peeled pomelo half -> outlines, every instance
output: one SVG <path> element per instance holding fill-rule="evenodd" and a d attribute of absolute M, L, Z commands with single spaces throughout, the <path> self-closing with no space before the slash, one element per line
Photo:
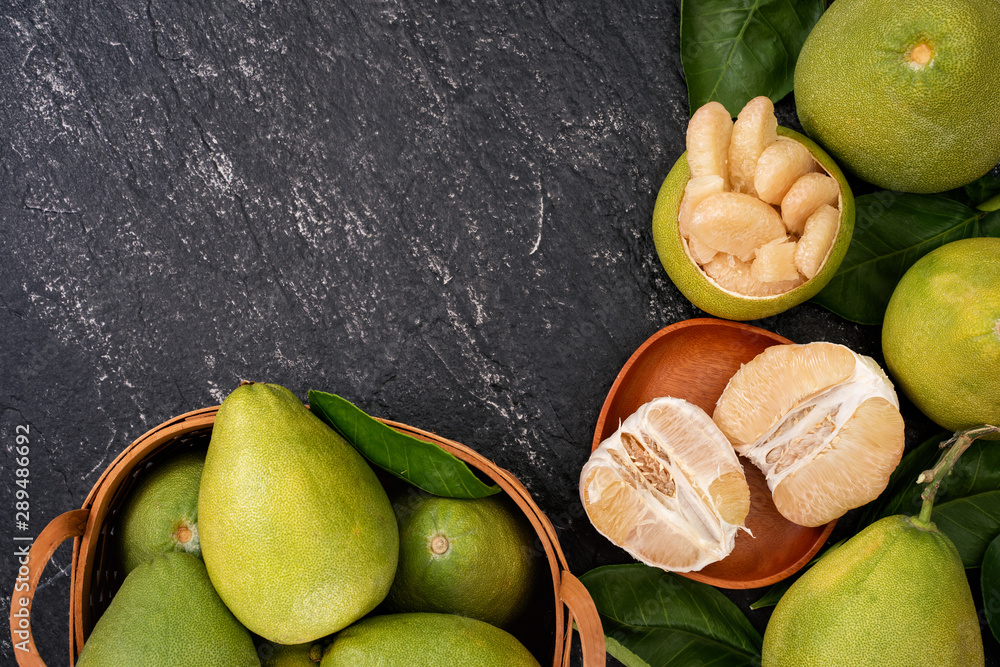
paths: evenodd
<path fill-rule="evenodd" d="M 736 532 L 744 523 L 750 507 L 750 492 L 741 466 L 731 444 L 703 410 L 681 399 L 663 396 L 646 403 L 622 422 L 618 430 L 600 444 L 582 469 L 580 483 L 581 500 L 591 522 L 600 533 L 645 564 L 676 572 L 695 571 L 726 556 L 734 549 Z"/>
<path fill-rule="evenodd" d="M 703 131 L 709 139 L 687 144 L 689 150 L 679 157 L 660 188 L 654 208 L 652 228 L 656 251 L 671 280 L 695 306 L 713 315 L 734 320 L 758 319 L 778 314 L 814 296 L 832 279 L 850 244 L 855 218 L 854 199 L 843 172 L 818 145 L 795 131 L 779 126 L 774 133 L 773 106 L 759 98 L 750 101 L 732 129 L 728 161 L 732 182 L 694 182 L 687 160 L 692 150 L 699 154 L 696 163 L 717 161 L 718 142 L 725 138 L 725 124 L 716 122 Z M 812 233 L 802 261 L 774 268 L 774 255 L 764 260 L 768 264 L 750 272 L 760 246 L 778 239 L 797 244 L 805 235 L 805 221 L 823 204 L 836 210 L 836 229 L 823 228 Z M 764 222 L 764 208 L 783 224 L 780 229 Z M 759 176 L 766 193 L 759 195 L 753 181 Z M 748 204 L 733 212 L 740 197 Z M 758 279 L 760 275 L 772 277 L 769 281 Z"/>
<path fill-rule="evenodd" d="M 713 419 L 738 452 L 764 472 L 777 510 L 792 522 L 806 526 L 820 526 L 876 498 L 883 491 L 903 452 L 904 426 L 893 385 L 876 362 L 841 345 L 819 342 L 807 344 L 771 346 L 741 368 L 730 380 L 716 404 Z"/>

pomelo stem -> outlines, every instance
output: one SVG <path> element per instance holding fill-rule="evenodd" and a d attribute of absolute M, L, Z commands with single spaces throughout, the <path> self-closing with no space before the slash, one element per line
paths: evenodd
<path fill-rule="evenodd" d="M 939 445 L 946 450 L 934 467 L 921 473 L 917 480 L 917 484 L 927 484 L 921 495 L 922 505 L 918 520 L 924 523 L 930 522 L 935 497 L 942 481 L 951 471 L 958 459 L 971 445 L 975 440 L 983 436 L 993 434 L 1000 434 L 1000 428 L 990 425 L 981 425 L 962 431 L 956 432 L 953 437 Z"/>

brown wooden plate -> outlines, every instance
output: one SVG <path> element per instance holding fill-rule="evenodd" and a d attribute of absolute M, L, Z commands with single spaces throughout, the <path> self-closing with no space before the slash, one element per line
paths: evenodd
<path fill-rule="evenodd" d="M 701 318 L 679 322 L 660 330 L 641 345 L 620 371 L 603 405 L 595 430 L 592 451 L 616 430 L 622 421 L 645 403 L 657 397 L 670 396 L 687 400 L 712 414 L 716 402 L 730 379 L 740 367 L 771 345 L 792 343 L 788 339 L 763 329 L 727 320 Z M 763 473 L 750 462 L 740 457 L 751 492 L 751 505 L 746 525 L 754 536 L 738 531 L 733 552 L 723 560 L 708 565 L 699 571 L 679 574 L 694 580 L 729 589 L 749 589 L 773 584 L 790 576 L 807 564 L 827 540 L 836 522 L 813 528 L 796 525 L 779 514 L 773 503 Z"/>

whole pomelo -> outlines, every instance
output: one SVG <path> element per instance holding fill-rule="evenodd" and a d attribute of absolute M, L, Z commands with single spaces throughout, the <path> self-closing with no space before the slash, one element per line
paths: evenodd
<path fill-rule="evenodd" d="M 204 448 L 180 452 L 165 459 L 157 460 L 151 469 L 144 473 L 130 491 L 119 522 L 117 534 L 120 560 L 127 574 L 156 555 L 170 551 L 181 551 L 200 557 L 201 553 L 197 522 L 198 493 L 205 454 Z"/>
<path fill-rule="evenodd" d="M 854 199 L 846 177 L 831 157 L 812 140 L 790 129 L 778 126 L 777 132 L 779 136 L 795 140 L 805 146 L 813 157 L 840 186 L 840 227 L 832 247 L 821 270 L 811 279 L 784 293 L 772 296 L 749 296 L 726 290 L 706 275 L 685 250 L 678 223 L 678 216 L 685 187 L 691 176 L 685 153 L 678 158 L 660 187 L 654 207 L 652 226 L 653 240 L 660 260 L 672 281 L 686 298 L 703 311 L 718 317 L 734 320 L 748 320 L 764 318 L 780 313 L 811 298 L 829 283 L 846 254 L 853 232 L 855 217 Z"/>
<path fill-rule="evenodd" d="M 539 663 L 519 641 L 507 632 L 484 622 L 456 615 L 428 613 L 407 613 L 368 617 L 338 633 L 324 655 L 321 667 L 437 667 L 450 666 L 475 667 L 539 667 Z"/>
<path fill-rule="evenodd" d="M 410 488 L 392 499 L 400 530 L 400 556 L 395 579 L 386 599 L 386 609 L 401 612 L 434 612 L 456 614 L 473 618 L 501 627 L 508 626 L 524 611 L 531 597 L 538 567 L 534 545 L 535 535 L 523 517 L 514 514 L 505 498 L 498 496 L 475 499 L 460 499 L 436 497 Z"/>
<path fill-rule="evenodd" d="M 393 580 L 398 556 L 398 530 L 389 500 L 375 474 L 355 448 L 313 414 L 288 390 L 273 384 L 251 383 L 238 387 L 223 402 L 217 414 L 201 480 L 198 513 L 203 557 L 215 589 L 240 621 L 259 636 L 279 644 L 299 644 L 315 640 L 342 629 L 375 608 L 384 598 Z"/>
<path fill-rule="evenodd" d="M 932 524 L 912 517 L 896 515 L 876 521 L 816 563 L 788 589 L 774 609 L 763 638 L 762 667 L 914 667 L 920 665 L 940 667 L 970 667 L 985 664 L 979 619 L 964 569 L 955 545 Z"/>
<path fill-rule="evenodd" d="M 887 307 L 882 328 L 882 346 L 888 370 L 904 393 L 927 417 L 948 430 L 960 430 L 980 424 L 1000 425 L 1000 238 L 970 238 L 949 243 L 930 252 L 911 266 L 897 285 Z"/>
<path fill-rule="evenodd" d="M 129 574 L 90 634 L 76 663 L 78 667 L 118 667 L 138 665 L 145 667 L 173 667 L 180 665 L 195 667 L 252 667 L 260 664 L 251 636 L 226 607 L 213 588 L 202 561 L 190 554 L 169 552 L 144 563 Z"/>
<path fill-rule="evenodd" d="M 324 646 L 320 643 L 307 643 L 291 645 L 281 645 L 267 642 L 260 647 L 259 652 L 261 659 L 261 667 L 317 667 L 321 660 Z"/>
<path fill-rule="evenodd" d="M 1000 3 L 996 0 L 922 0 L 916 3 L 893 0 L 836 0 L 822 16 L 800 51 L 794 77 L 795 100 L 799 119 L 807 133 L 825 147 L 847 169 L 881 188 L 922 193 L 939 192 L 967 184 L 989 171 L 1000 159 L 1000 68 Z"/>

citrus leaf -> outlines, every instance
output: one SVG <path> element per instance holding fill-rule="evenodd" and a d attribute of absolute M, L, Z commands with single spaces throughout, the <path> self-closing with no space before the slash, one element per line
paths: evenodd
<path fill-rule="evenodd" d="M 805 39 L 824 11 L 825 0 L 682 0 L 680 30 L 681 61 L 687 83 L 690 113 L 709 101 L 718 100 L 735 117 L 750 99 L 764 94 L 775 103 L 792 91 L 795 64 Z"/>
<path fill-rule="evenodd" d="M 690 665 L 747 666 L 760 664 L 762 638 L 735 604 L 713 587 L 640 564 L 598 567 L 580 577 L 593 599 L 601 617 L 609 653 L 628 666 L 680 667 Z"/>
<path fill-rule="evenodd" d="M 939 195 L 923 195 L 883 191 L 856 198 L 856 221 L 852 242 L 844 259 L 830 283 L 811 300 L 842 317 L 861 324 L 881 325 L 887 303 L 898 281 L 910 266 L 930 251 L 952 241 L 980 236 L 983 230 L 979 220 L 986 214 L 974 210 L 961 203 Z"/>
<path fill-rule="evenodd" d="M 962 187 L 951 190 L 943 194 L 948 197 L 974 208 L 978 208 L 995 199 L 1000 193 L 1000 179 L 991 174 L 987 174 L 982 177 Z M 988 206 L 984 208 L 979 210 L 994 210 Z"/>
<path fill-rule="evenodd" d="M 310 390 L 308 396 L 311 409 L 323 421 L 340 433 L 371 462 L 386 471 L 431 494 L 454 498 L 479 498 L 500 492 L 499 486 L 487 484 L 480 480 L 464 462 L 435 444 L 401 433 L 371 417 L 348 401 L 334 394 Z"/>
<path fill-rule="evenodd" d="M 980 230 L 981 236 L 1000 237 L 1000 209 L 993 211 L 989 211 L 981 218 L 980 225 Z"/>
<path fill-rule="evenodd" d="M 990 544 L 985 552 L 981 566 L 980 580 L 983 602 L 983 610 L 989 627 L 995 638 L 1000 639 L 1000 537 L 996 537 Z"/>
<path fill-rule="evenodd" d="M 935 503 L 932 514 L 932 520 L 942 532 L 946 534 L 956 546 L 965 568 L 974 568 L 980 565 L 987 547 L 1000 533 L 1000 489 L 960 498 L 942 503 Z"/>

